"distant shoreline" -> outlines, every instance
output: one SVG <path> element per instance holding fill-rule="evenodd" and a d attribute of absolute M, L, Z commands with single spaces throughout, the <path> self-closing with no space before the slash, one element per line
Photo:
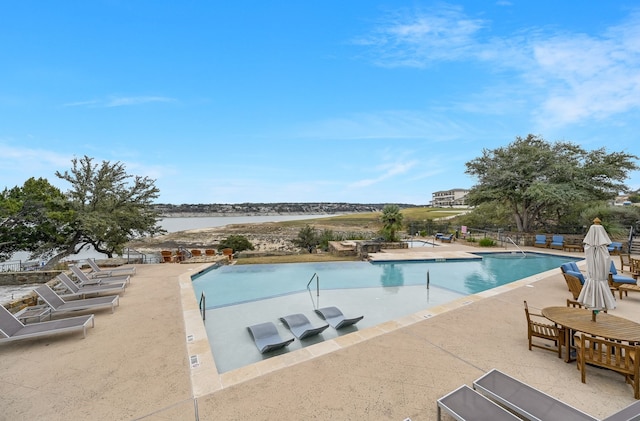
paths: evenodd
<path fill-rule="evenodd" d="M 159 218 L 195 218 L 200 217 L 204 218 L 223 217 L 250 217 L 273 216 L 302 216 L 309 215 L 313 216 L 320 215 L 340 215 L 348 213 L 358 213 L 356 212 L 341 212 L 329 213 L 307 212 L 244 212 L 222 213 L 212 213 L 190 212 L 174 212 L 170 213 L 161 214 Z"/>
<path fill-rule="evenodd" d="M 153 205 L 153 209 L 163 218 L 178 217 L 229 217 L 242 216 L 246 217 L 261 216 L 291 216 L 312 214 L 319 215 L 330 215 L 352 213 L 378 212 L 383 210 L 386 204 L 363 204 L 341 203 L 245 203 L 241 204 L 184 204 L 180 205 L 160 204 Z M 414 207 L 417 205 L 401 204 L 395 204 L 401 208 Z"/>

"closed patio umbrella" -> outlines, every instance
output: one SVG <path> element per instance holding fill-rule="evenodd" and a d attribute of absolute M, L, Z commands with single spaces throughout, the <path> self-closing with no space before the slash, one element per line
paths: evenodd
<path fill-rule="evenodd" d="M 600 220 L 596 217 L 583 241 L 587 266 L 587 274 L 585 283 L 577 301 L 587 308 L 592 310 L 593 314 L 592 318 L 595 322 L 597 313 L 601 310 L 605 310 L 614 309 L 616 305 L 614 297 L 610 290 L 608 282 L 611 260 L 608 250 L 608 246 L 611 242 L 607 233 L 603 226 L 600 224 Z"/>

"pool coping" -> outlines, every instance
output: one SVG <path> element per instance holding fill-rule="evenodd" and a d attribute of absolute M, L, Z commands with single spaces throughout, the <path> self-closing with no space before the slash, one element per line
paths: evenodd
<path fill-rule="evenodd" d="M 198 303 L 192 284 L 192 277 L 205 271 L 215 264 L 210 263 L 199 266 L 179 276 L 179 283 L 186 336 L 185 340 L 189 359 L 192 396 L 196 398 L 251 380 L 271 372 L 290 367 L 362 342 L 381 335 L 397 330 L 484 299 L 518 288 L 526 286 L 553 275 L 557 274 L 557 268 L 552 269 L 500 286 L 478 293 L 461 297 L 450 302 L 413 313 L 409 315 L 315 344 L 300 349 L 276 356 L 223 373 L 218 372 Z M 563 255 L 552 253 L 540 253 L 544 254 Z"/>

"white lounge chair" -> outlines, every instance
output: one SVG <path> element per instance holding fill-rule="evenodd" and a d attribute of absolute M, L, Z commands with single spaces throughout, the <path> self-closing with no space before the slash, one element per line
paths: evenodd
<path fill-rule="evenodd" d="M 478 379 L 473 384 L 473 388 L 489 398 L 508 408 L 525 419 L 532 420 L 597 421 L 597 419 L 533 387 L 497 370 L 493 369 Z"/>
<path fill-rule="evenodd" d="M 3 306 L 0 305 L 0 343 L 51 335 L 79 331 L 83 331 L 83 338 L 86 337 L 86 331 L 88 325 L 94 326 L 94 318 L 93 314 L 69 318 L 41 322 L 25 325 L 12 314 Z"/>
<path fill-rule="evenodd" d="M 62 273 L 55 277 L 70 291 L 70 294 L 66 294 L 60 297 L 79 297 L 84 298 L 88 295 L 111 295 L 124 293 L 126 285 L 126 282 L 104 284 L 86 285 L 79 286 L 64 273 Z"/>
<path fill-rule="evenodd" d="M 521 418 L 519 418 L 489 399 L 478 393 L 466 385 L 464 385 L 437 400 L 437 420 L 441 421 L 441 414 L 443 410 L 455 419 L 459 421 L 490 421 L 517 420 L 521 421 Z"/>
<path fill-rule="evenodd" d="M 310 322 L 307 317 L 299 313 L 281 317 L 280 319 L 290 330 L 293 334 L 293 335 L 299 339 L 304 339 L 316 335 L 320 333 L 329 327 L 329 324 L 325 324 L 321 326 L 313 326 Z"/>
<path fill-rule="evenodd" d="M 316 309 L 315 311 L 320 317 L 328 322 L 333 328 L 338 329 L 352 325 L 362 320 L 364 316 L 359 316 L 348 318 L 346 318 L 342 312 L 336 307 L 332 306 Z"/>
<path fill-rule="evenodd" d="M 292 338 L 285 340 L 281 338 L 274 323 L 269 322 L 258 324 L 247 327 L 253 338 L 256 346 L 261 353 L 270 352 L 285 347 L 295 340 Z"/>
<path fill-rule="evenodd" d="M 50 306 L 53 313 L 61 313 L 69 311 L 76 311 L 92 309 L 97 309 L 111 307 L 112 314 L 115 308 L 119 303 L 119 296 L 117 295 L 75 300 L 73 301 L 65 301 L 54 291 L 47 285 L 44 284 L 35 289 L 35 291 L 42 300 L 49 306 Z"/>
<path fill-rule="evenodd" d="M 118 283 L 122 282 L 129 283 L 130 281 L 130 276 L 128 275 L 108 277 L 90 278 L 78 267 L 74 265 L 70 265 L 69 268 L 80 282 L 79 285 L 93 285 L 97 284 Z"/>
<path fill-rule="evenodd" d="M 135 266 L 123 268 L 115 268 L 103 269 L 98 266 L 94 259 L 89 258 L 87 261 L 92 270 L 88 275 L 91 278 L 105 277 L 122 276 L 127 275 L 131 276 L 135 275 L 136 271 L 136 267 Z"/>

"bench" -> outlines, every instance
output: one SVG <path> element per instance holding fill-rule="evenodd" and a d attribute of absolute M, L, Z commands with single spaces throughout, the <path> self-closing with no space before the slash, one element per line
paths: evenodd
<path fill-rule="evenodd" d="M 623 297 L 623 293 L 624 291 L 624 295 L 628 295 L 628 292 L 640 292 L 640 285 L 634 284 L 623 284 L 619 286 L 618 285 L 617 289 L 619 292 L 619 296 L 621 300 Z"/>
<path fill-rule="evenodd" d="M 568 239 L 564 242 L 563 247 L 562 247 L 564 251 L 573 251 L 582 252 L 584 251 L 584 247 L 582 239 L 579 239 L 576 238 L 572 239 Z"/>
<path fill-rule="evenodd" d="M 571 251 L 582 252 L 585 250 L 584 249 L 583 245 L 579 244 L 566 244 L 563 246 L 563 250 L 566 251 Z"/>
<path fill-rule="evenodd" d="M 577 357 L 578 366 L 580 370 L 582 383 L 586 383 L 586 377 L 587 365 L 608 369 L 621 374 L 625 377 L 625 381 L 633 386 L 634 399 L 640 399 L 640 362 L 637 358 L 640 353 L 640 345 L 634 345 L 622 343 L 600 338 L 588 336 L 583 333 L 580 336 Z"/>

